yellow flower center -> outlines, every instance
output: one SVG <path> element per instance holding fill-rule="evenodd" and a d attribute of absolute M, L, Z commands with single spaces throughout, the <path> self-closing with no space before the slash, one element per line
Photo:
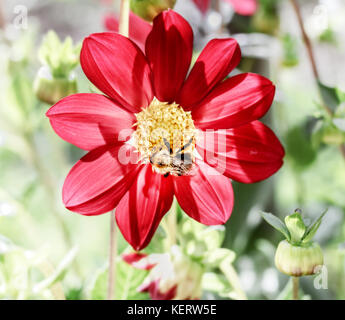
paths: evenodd
<path fill-rule="evenodd" d="M 191 112 L 184 111 L 182 107 L 175 103 L 170 104 L 154 99 L 149 106 L 136 115 L 137 121 L 134 136 L 134 143 L 141 156 L 142 161 L 146 163 L 151 163 L 153 170 L 166 176 L 170 174 L 177 176 L 184 175 L 190 171 L 195 160 L 194 155 L 196 130 L 191 116 Z"/>

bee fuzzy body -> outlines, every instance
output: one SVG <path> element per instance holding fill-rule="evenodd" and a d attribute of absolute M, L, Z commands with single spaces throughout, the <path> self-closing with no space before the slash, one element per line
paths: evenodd
<path fill-rule="evenodd" d="M 169 143 L 164 138 L 164 144 L 160 146 L 156 147 L 154 151 L 149 158 L 150 162 L 155 169 L 159 172 L 163 174 L 166 178 L 171 174 L 175 176 L 179 176 L 191 174 L 190 173 L 193 166 L 193 159 L 192 154 L 188 147 L 192 144 L 192 139 L 185 145 L 181 148 L 177 150 L 177 152 L 173 153 Z"/>

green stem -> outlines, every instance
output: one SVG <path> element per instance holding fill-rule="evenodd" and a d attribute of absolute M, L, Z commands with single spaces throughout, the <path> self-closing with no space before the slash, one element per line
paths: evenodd
<path fill-rule="evenodd" d="M 38 152 L 34 138 L 33 132 L 30 131 L 24 134 L 24 138 L 29 148 L 30 152 L 30 158 L 31 162 L 44 186 L 46 190 L 49 201 L 50 210 L 54 216 L 59 226 L 62 233 L 66 248 L 68 249 L 72 247 L 73 245 L 70 232 L 67 226 L 62 218 L 60 214 L 56 209 L 54 204 L 55 200 L 55 187 L 53 181 L 51 177 L 48 173 L 42 162 Z M 80 275 L 80 269 L 78 264 L 75 260 L 73 263 L 76 272 Z"/>
<path fill-rule="evenodd" d="M 176 199 L 174 199 L 172 206 L 171 211 L 167 218 L 168 219 L 168 223 L 170 235 L 170 246 L 174 245 L 177 241 L 177 216 L 178 208 Z"/>
<path fill-rule="evenodd" d="M 299 298 L 299 277 L 292 277 L 292 281 L 293 287 L 292 291 L 293 295 L 293 300 L 298 300 Z"/>
<path fill-rule="evenodd" d="M 164 230 L 166 235 L 166 239 L 164 241 L 165 250 L 170 251 L 171 247 L 177 243 L 177 218 L 178 208 L 176 199 L 174 199 L 173 203 L 169 212 L 163 220 L 161 224 L 161 225 Z"/>
<path fill-rule="evenodd" d="M 4 13 L 2 0 L 0 0 L 0 29 L 4 29 L 5 27 L 6 22 L 5 21 L 5 17 Z"/>
<path fill-rule="evenodd" d="M 300 8 L 297 2 L 297 0 L 290 0 L 298 21 L 299 26 L 305 46 L 308 54 L 309 60 L 311 65 L 314 78 L 316 83 L 320 82 L 320 77 L 318 71 L 312 44 L 304 28 L 304 25 L 302 16 Z M 332 111 L 323 99 L 319 86 L 317 86 L 318 91 L 322 106 L 325 110 L 330 116 L 334 116 Z M 339 146 L 339 151 L 341 155 L 344 159 L 345 161 L 345 145 L 343 144 Z"/>
<path fill-rule="evenodd" d="M 110 230 L 109 251 L 109 264 L 108 279 L 108 283 L 107 300 L 112 300 L 115 296 L 115 291 L 116 273 L 116 269 L 117 247 L 117 229 L 115 217 L 115 210 L 114 210 L 110 212 Z"/>
<path fill-rule="evenodd" d="M 130 36 L 129 35 L 129 19 L 130 5 L 130 1 L 128 0 L 123 0 L 121 1 L 120 12 L 119 31 L 120 34 L 126 37 Z"/>
<path fill-rule="evenodd" d="M 242 288 L 239 278 L 236 271 L 233 266 L 229 261 L 225 259 L 226 260 L 222 261 L 219 267 L 236 293 L 238 301 L 239 300 L 248 300 L 247 296 Z"/>

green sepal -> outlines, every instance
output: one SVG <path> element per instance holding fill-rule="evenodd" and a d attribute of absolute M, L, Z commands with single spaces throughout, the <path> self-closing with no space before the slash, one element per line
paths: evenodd
<path fill-rule="evenodd" d="M 55 31 L 50 30 L 43 39 L 41 46 L 38 53 L 40 61 L 44 65 L 48 66 L 54 78 L 68 78 L 71 71 L 76 68 L 79 63 L 79 57 L 81 48 L 81 44 L 74 45 L 71 37 L 67 37 L 62 43 L 59 38 Z"/>
<path fill-rule="evenodd" d="M 322 220 L 328 209 L 326 209 L 313 223 L 309 226 L 305 232 L 304 236 L 302 238 L 302 243 L 307 243 L 311 241 L 316 233 L 318 229 L 321 224 Z"/>
<path fill-rule="evenodd" d="M 77 82 L 73 72 L 71 72 L 69 78 L 58 78 L 52 77 L 48 68 L 44 66 L 38 72 L 35 79 L 34 84 L 34 90 L 36 95 L 39 100 L 48 104 L 52 105 L 56 103 L 63 98 L 69 95 L 74 94 L 78 92 Z"/>
<path fill-rule="evenodd" d="M 335 88 L 331 87 L 325 85 L 319 81 L 318 82 L 318 86 L 322 97 L 326 105 L 332 112 L 333 113 L 336 109 L 337 107 L 340 103 L 339 97 L 337 93 Z"/>
<path fill-rule="evenodd" d="M 289 231 L 285 224 L 277 217 L 270 213 L 264 212 L 261 211 L 260 213 L 264 220 L 274 228 L 283 234 L 288 241 L 292 240 L 291 239 L 291 236 Z"/>
<path fill-rule="evenodd" d="M 130 7 L 132 12 L 144 19 L 151 22 L 159 13 L 170 8 L 173 8 L 176 2 L 176 0 L 130 0 Z"/>

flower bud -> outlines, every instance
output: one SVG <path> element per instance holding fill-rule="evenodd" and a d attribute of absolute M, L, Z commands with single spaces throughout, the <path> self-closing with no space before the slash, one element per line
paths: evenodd
<path fill-rule="evenodd" d="M 283 57 L 282 64 L 286 67 L 293 67 L 297 65 L 298 65 L 299 61 L 298 52 L 296 41 L 296 39 L 288 33 L 286 33 L 281 39 L 282 43 L 283 53 Z"/>
<path fill-rule="evenodd" d="M 285 217 L 284 221 L 286 226 L 289 231 L 290 237 L 289 241 L 293 244 L 299 244 L 303 237 L 307 228 L 306 227 L 303 220 L 300 212 L 297 208 L 294 213 Z"/>
<path fill-rule="evenodd" d="M 77 84 L 74 73 L 71 73 L 68 78 L 56 78 L 52 77 L 49 69 L 44 66 L 41 67 L 36 76 L 34 84 L 34 89 L 35 93 L 39 100 L 46 103 L 50 104 L 54 104 L 63 98 L 69 95 L 77 92 Z"/>
<path fill-rule="evenodd" d="M 285 217 L 285 224 L 275 216 L 269 213 L 261 212 L 263 218 L 272 226 L 279 231 L 285 236 L 286 240 L 281 241 L 278 246 L 275 257 L 275 263 L 278 270 L 288 275 L 296 277 L 315 274 L 319 269 L 318 267 L 323 265 L 323 254 L 321 248 L 317 243 L 312 241 L 313 238 L 318 229 L 327 210 L 326 210 L 312 223 L 306 226 L 302 218 L 301 211 L 300 209 L 296 209 L 294 213 Z"/>
<path fill-rule="evenodd" d="M 139 16 L 148 21 L 152 21 L 159 13 L 170 8 L 173 8 L 176 2 L 176 0 L 131 0 L 130 5 L 132 11 Z"/>
<path fill-rule="evenodd" d="M 260 6 L 258 11 L 257 12 L 253 17 L 252 23 L 254 28 L 256 29 L 256 31 L 273 35 L 277 33 L 277 31 L 279 28 L 280 20 L 275 7 L 269 8 L 265 8 L 262 6 Z"/>
<path fill-rule="evenodd" d="M 325 126 L 323 131 L 322 142 L 326 144 L 333 145 L 340 145 L 344 143 L 345 141 L 345 136 L 344 132 L 338 129 L 335 125 L 331 124 Z"/>
<path fill-rule="evenodd" d="M 50 104 L 54 104 L 62 98 L 66 96 L 77 92 L 77 84 L 73 70 L 75 69 L 79 62 L 80 45 L 74 46 L 72 40 L 69 36 L 62 42 L 54 31 L 49 31 L 43 40 L 38 53 L 42 66 L 37 73 L 34 85 L 35 92 L 38 98 L 42 101 Z"/>
<path fill-rule="evenodd" d="M 287 240 L 284 240 L 279 243 L 276 253 L 275 258 L 275 264 L 279 271 L 288 275 L 298 277 L 298 276 L 311 275 L 315 274 L 317 271 L 319 266 L 323 265 L 323 256 L 322 251 L 319 245 L 315 242 L 311 242 L 304 246 L 298 246 L 290 244 Z"/>

